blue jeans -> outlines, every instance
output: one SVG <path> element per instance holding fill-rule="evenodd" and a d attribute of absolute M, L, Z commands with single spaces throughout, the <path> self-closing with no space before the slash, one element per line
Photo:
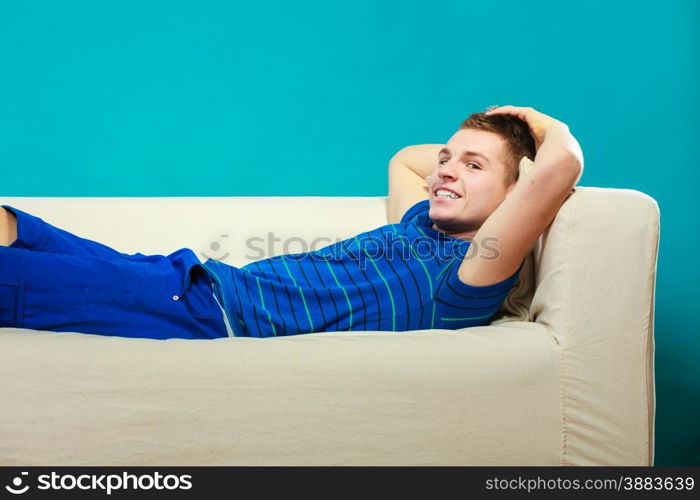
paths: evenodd
<path fill-rule="evenodd" d="M 80 237 L 50 224 L 40 218 L 8 205 L 0 205 L 17 216 L 17 239 L 8 247 L 0 246 L 0 327 L 12 327 L 60 332 L 77 332 L 126 337 L 208 339 L 228 336 L 222 310 L 214 297 L 211 280 L 192 250 L 184 248 L 165 256 L 121 253 L 101 243 Z"/>

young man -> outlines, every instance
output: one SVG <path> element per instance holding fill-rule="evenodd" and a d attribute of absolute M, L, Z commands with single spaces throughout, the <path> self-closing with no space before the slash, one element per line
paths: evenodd
<path fill-rule="evenodd" d="M 566 125 L 530 108 L 506 106 L 471 115 L 445 145 L 407 146 L 391 159 L 389 170 L 389 224 L 314 251 L 271 257 L 237 268 L 209 258 L 203 265 L 190 249 L 183 248 L 169 255 L 125 255 L 97 242 L 78 237 L 6 204 L 0 215 L 0 326 L 156 338 L 214 338 L 226 336 L 270 337 L 329 331 L 452 329 L 488 324 L 514 283 L 525 256 L 554 217 L 582 173 L 582 151 Z M 523 155 L 534 159 L 535 168 L 526 178 L 518 178 L 518 165 Z"/>

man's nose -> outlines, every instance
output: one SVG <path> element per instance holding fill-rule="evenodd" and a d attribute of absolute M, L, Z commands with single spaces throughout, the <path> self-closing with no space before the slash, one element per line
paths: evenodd
<path fill-rule="evenodd" d="M 456 179 L 455 165 L 450 160 L 445 163 L 438 166 L 437 173 L 440 178 Z"/>

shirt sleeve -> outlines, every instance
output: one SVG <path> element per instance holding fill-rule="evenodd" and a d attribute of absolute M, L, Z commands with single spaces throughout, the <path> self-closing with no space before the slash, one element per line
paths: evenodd
<path fill-rule="evenodd" d="M 438 322 L 437 328 L 456 329 L 472 326 L 487 325 L 498 310 L 512 288 L 522 267 L 522 263 L 517 271 L 502 281 L 494 284 L 483 286 L 477 286 L 466 284 L 459 279 L 458 272 L 460 260 L 454 260 L 450 265 L 450 269 L 446 270 L 444 280 L 438 284 L 438 289 L 436 293 L 436 314 Z"/>
<path fill-rule="evenodd" d="M 401 223 L 407 222 L 415 218 L 424 212 L 427 212 L 426 209 L 427 206 L 429 211 L 429 201 L 428 199 L 422 200 L 413 205 L 411 208 L 409 208 L 403 216 L 400 222 Z"/>

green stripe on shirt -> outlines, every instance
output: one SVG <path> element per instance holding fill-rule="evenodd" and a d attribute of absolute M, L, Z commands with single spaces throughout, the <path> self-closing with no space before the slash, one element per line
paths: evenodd
<path fill-rule="evenodd" d="M 274 324 L 271 319 L 270 313 L 266 309 L 262 292 L 258 277 L 256 275 L 256 279 L 258 290 L 259 290 L 260 298 L 263 310 L 267 313 L 268 320 L 271 326 L 274 336 L 277 336 L 276 330 Z"/>
<path fill-rule="evenodd" d="M 349 324 L 348 331 L 352 330 L 352 307 L 349 298 L 345 289 L 339 282 L 328 261 L 325 261 L 332 276 L 338 286 L 340 287 L 344 294 L 349 310 Z"/>
<path fill-rule="evenodd" d="M 283 255 L 281 260 L 289 275 L 293 282 L 294 286 L 296 286 L 302 299 L 302 300 L 307 316 L 311 329 L 312 334 L 314 330 L 314 326 L 313 324 L 308 306 L 306 302 L 305 297 L 301 288 L 297 284 L 295 279 L 287 265 Z"/>

